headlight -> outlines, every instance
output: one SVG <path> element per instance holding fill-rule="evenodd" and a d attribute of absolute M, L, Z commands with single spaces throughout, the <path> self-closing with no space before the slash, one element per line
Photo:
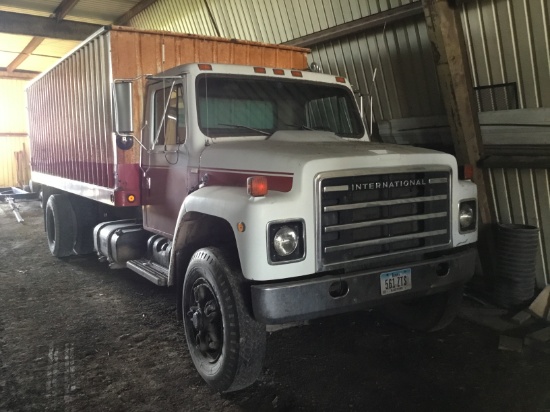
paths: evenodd
<path fill-rule="evenodd" d="M 465 232 L 474 230 L 476 227 L 476 220 L 477 216 L 476 207 L 476 201 L 467 201 L 463 202 L 459 205 L 459 218 L 460 232 Z"/>
<path fill-rule="evenodd" d="M 290 221 L 269 222 L 268 226 L 267 237 L 268 247 L 269 264 L 279 264 L 303 260 L 305 256 L 304 225 L 303 220 L 294 220 Z"/>
<path fill-rule="evenodd" d="M 275 250 L 279 256 L 287 256 L 294 252 L 298 245 L 298 234 L 291 228 L 287 226 L 283 226 L 282 228 L 277 231 L 274 237 L 273 241 Z"/>

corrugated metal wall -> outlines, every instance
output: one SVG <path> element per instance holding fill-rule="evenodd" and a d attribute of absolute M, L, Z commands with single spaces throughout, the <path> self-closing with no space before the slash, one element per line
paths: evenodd
<path fill-rule="evenodd" d="M 549 29 L 550 13 L 550 2 L 545 0 L 477 0 L 463 3 L 462 17 L 473 75 L 474 86 L 480 86 L 514 82 L 518 82 L 519 108 L 529 108 L 550 107 L 550 33 Z"/>
<path fill-rule="evenodd" d="M 444 107 L 440 96 L 432 53 L 423 16 L 420 15 L 386 27 L 337 40 L 317 46 L 312 49 L 312 60 L 320 63 L 325 71 L 346 76 L 364 95 L 373 96 L 374 116 L 379 121 L 384 120 L 445 114 Z M 377 76 L 373 80 L 374 70 Z"/>
<path fill-rule="evenodd" d="M 495 202 L 495 208 L 498 222 L 533 225 L 540 228 L 539 252 L 537 262 L 537 285 L 541 288 L 550 283 L 550 171 L 543 169 L 515 169 L 511 168 L 503 169 L 490 169 L 491 185 Z"/>
<path fill-rule="evenodd" d="M 312 51 L 312 59 L 321 63 L 325 72 L 344 75 L 366 95 L 372 94 L 376 121 L 385 121 L 386 140 L 395 141 L 392 121 L 423 125 L 414 135 L 422 135 L 422 143 L 450 144 L 449 133 L 445 126 L 445 115 L 423 15 L 419 15 L 396 23 L 315 46 Z M 474 86 L 516 82 L 518 87 L 519 107 L 532 109 L 550 107 L 550 4 L 548 0 L 472 0 L 463 3 L 461 14 L 473 75 Z M 344 23 L 420 0 L 306 0 L 189 0 L 186 9 L 176 0 L 160 0 L 130 23 L 142 28 L 165 29 L 276 43 L 284 42 Z M 503 222 L 534 223 L 541 227 L 539 270 L 539 286 L 543 281 L 550 282 L 550 260 L 549 171 L 534 169 L 496 169 L 491 171 L 493 189 L 499 219 Z M 550 136 L 542 137 L 539 144 L 550 145 Z M 377 73 L 374 83 L 372 79 L 375 68 Z"/>
<path fill-rule="evenodd" d="M 17 186 L 27 184 L 30 177 L 29 154 L 29 144 L 27 135 L 27 128 L 24 87 L 27 81 L 0 79 L 0 187 Z"/>

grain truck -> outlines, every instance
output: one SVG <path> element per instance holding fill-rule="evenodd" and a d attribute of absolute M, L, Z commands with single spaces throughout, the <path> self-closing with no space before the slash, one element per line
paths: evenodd
<path fill-rule="evenodd" d="M 183 324 L 190 356 L 203 379 L 220 393 L 240 389 L 252 384 L 261 372 L 266 340 L 266 325 L 283 324 L 379 306 L 391 320 L 413 329 L 429 331 L 445 327 L 457 313 L 464 283 L 473 275 L 477 235 L 477 188 L 462 172 L 453 156 L 425 149 L 370 142 L 351 84 L 345 78 L 308 69 L 307 49 L 166 32 L 144 31 L 114 26 L 101 29 L 52 68 L 30 83 L 27 88 L 33 183 L 41 186 L 46 235 L 51 253 L 57 257 L 94 253 L 113 269 L 128 268 L 157 285 L 176 288 L 178 314 Z"/>

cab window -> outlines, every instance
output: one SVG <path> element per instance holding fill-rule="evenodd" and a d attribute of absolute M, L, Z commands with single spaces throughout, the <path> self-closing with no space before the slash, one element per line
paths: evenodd
<path fill-rule="evenodd" d="M 186 138 L 186 126 L 183 93 L 183 87 L 180 85 L 174 87 L 171 92 L 171 86 L 157 91 L 154 96 L 155 108 L 155 121 L 154 136 L 156 145 L 175 145 L 184 143 Z"/>

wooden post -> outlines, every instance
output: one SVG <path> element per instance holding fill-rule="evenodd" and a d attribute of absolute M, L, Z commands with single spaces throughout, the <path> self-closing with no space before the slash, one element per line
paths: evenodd
<path fill-rule="evenodd" d="M 472 79 L 459 12 L 453 0 L 422 0 L 429 38 L 431 43 L 439 81 L 440 88 L 450 127 L 456 157 L 459 165 L 471 164 L 474 168 L 474 181 L 478 187 L 479 214 L 481 222 L 479 229 L 479 249 L 482 266 L 486 274 L 493 274 L 494 241 L 491 224 L 495 221 L 495 217 L 487 170 L 478 168 L 478 161 L 483 158 L 483 145 L 479 123 L 477 108 L 473 91 Z"/>

